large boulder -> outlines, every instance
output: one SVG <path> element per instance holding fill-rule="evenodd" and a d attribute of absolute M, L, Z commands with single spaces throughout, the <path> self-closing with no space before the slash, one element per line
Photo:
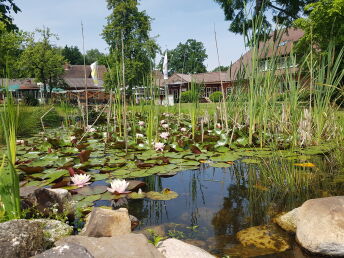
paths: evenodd
<path fill-rule="evenodd" d="M 300 245 L 309 251 L 314 253 L 332 256 L 344 256 L 344 196 L 335 196 L 337 197 L 332 197 L 308 200 L 298 209 L 297 222 L 296 238 Z"/>
<path fill-rule="evenodd" d="M 50 216 L 57 213 L 62 214 L 71 215 L 74 211 L 74 207 L 71 195 L 67 190 L 63 189 L 56 189 L 40 188 L 36 189 L 33 187 L 24 188 L 24 186 L 21 190 L 21 196 L 23 200 L 22 204 L 24 209 L 32 208 L 38 211 L 42 214 L 46 216 Z"/>
<path fill-rule="evenodd" d="M 125 208 L 121 208 L 117 210 L 113 210 L 100 208 L 93 208 L 93 209 L 87 220 L 86 224 L 80 235 L 92 237 L 108 237 L 122 235 L 127 234 L 131 232 L 131 221 L 129 217 L 128 210 Z"/>
<path fill-rule="evenodd" d="M 92 255 L 96 258 L 139 258 L 143 257 L 152 258 L 165 258 L 152 244 L 150 244 L 145 236 L 141 234 L 130 233 L 125 235 L 110 237 L 98 237 L 74 236 L 70 236 L 61 240 L 57 241 L 55 244 L 58 246 L 62 246 L 69 243 L 74 243 L 85 247 L 91 255 Z"/>
<path fill-rule="evenodd" d="M 32 221 L 40 223 L 44 233 L 44 238 L 45 242 L 52 245 L 58 240 L 64 237 L 71 235 L 73 231 L 73 227 L 67 224 L 57 220 L 43 219 L 36 219 L 32 220 Z"/>
<path fill-rule="evenodd" d="M 275 221 L 280 227 L 286 231 L 293 233 L 297 232 L 296 231 L 296 228 L 298 212 L 299 208 L 296 208 L 291 211 L 282 215 L 277 217 L 275 220 Z"/>
<path fill-rule="evenodd" d="M 167 258 L 183 258 L 187 257 L 208 258 L 213 258 L 216 256 L 214 256 L 202 249 L 193 245 L 189 244 L 177 239 L 171 238 L 161 242 L 158 246 L 158 250 Z"/>
<path fill-rule="evenodd" d="M 85 247 L 72 243 L 66 243 L 66 244 L 55 247 L 44 252 L 33 257 L 31 258 L 72 258 L 93 258 L 93 256 L 89 253 Z"/>
<path fill-rule="evenodd" d="M 44 234 L 41 223 L 35 221 L 25 220 L 11 220 L 11 221 L 0 223 L 0 248 L 1 252 L 0 256 L 8 258 L 24 258 L 29 257 L 41 252 L 45 249 L 45 245 Z"/>

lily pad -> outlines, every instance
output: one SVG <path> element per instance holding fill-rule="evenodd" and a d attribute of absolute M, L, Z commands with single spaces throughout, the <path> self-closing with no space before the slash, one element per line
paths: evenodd
<path fill-rule="evenodd" d="M 226 168 L 231 167 L 231 165 L 227 163 L 219 162 L 217 163 L 210 163 L 211 168 L 212 167 L 219 168 Z"/>
<path fill-rule="evenodd" d="M 105 186 L 100 185 L 96 186 L 86 186 L 81 188 L 75 191 L 79 194 L 87 196 L 101 194 L 107 191 L 107 187 Z"/>
<path fill-rule="evenodd" d="M 157 192 L 151 191 L 147 193 L 146 192 L 146 197 L 151 199 L 154 200 L 169 200 L 174 199 L 178 197 L 178 193 L 177 193 L 166 188 L 167 189 L 163 189 L 161 192 Z"/>

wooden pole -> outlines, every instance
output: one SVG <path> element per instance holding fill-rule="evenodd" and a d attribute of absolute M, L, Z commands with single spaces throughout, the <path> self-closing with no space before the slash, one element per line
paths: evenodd
<path fill-rule="evenodd" d="M 127 115 L 126 96 L 126 90 L 125 75 L 125 71 L 124 52 L 124 47 L 123 30 L 121 33 L 122 52 L 122 66 L 123 92 L 123 98 L 122 96 L 123 102 L 123 120 L 124 126 L 123 124 L 124 129 L 124 133 L 125 149 L 125 150 L 127 154 L 128 148 L 128 144 L 127 119 Z"/>
<path fill-rule="evenodd" d="M 86 118 L 86 125 L 85 127 L 89 125 L 88 114 L 88 89 L 87 80 L 86 63 L 86 56 L 85 52 L 84 37 L 84 33 L 83 24 L 81 20 L 82 37 L 83 43 L 83 50 L 84 68 L 84 75 L 85 93 L 85 100 Z"/>

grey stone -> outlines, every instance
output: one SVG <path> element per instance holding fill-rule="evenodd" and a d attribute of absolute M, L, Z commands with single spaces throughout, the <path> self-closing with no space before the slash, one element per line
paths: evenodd
<path fill-rule="evenodd" d="M 66 243 L 66 244 L 55 247 L 33 257 L 34 258 L 93 258 L 93 256 L 88 252 L 86 248 L 77 244 L 71 243 Z"/>
<path fill-rule="evenodd" d="M 277 217 L 275 220 L 276 223 L 283 229 L 289 232 L 291 232 L 295 233 L 296 232 L 297 220 L 298 212 L 299 208 L 296 208 L 291 211 L 282 215 Z"/>
<path fill-rule="evenodd" d="M 62 238 L 71 235 L 73 231 L 73 227 L 67 224 L 57 220 L 43 219 L 34 219 L 36 220 L 32 220 L 32 221 L 40 223 L 42 227 L 44 234 L 44 238 L 45 242 L 53 244 L 53 243 Z"/>
<path fill-rule="evenodd" d="M 34 221 L 26 220 L 11 220 L 11 221 L 0 223 L 0 256 L 8 258 L 24 258 L 32 256 L 38 253 L 43 251 L 45 247 L 43 230 L 40 223 Z"/>
<path fill-rule="evenodd" d="M 96 258 L 161 258 L 165 257 L 151 244 L 150 244 L 145 236 L 141 234 L 130 233 L 125 235 L 110 237 L 98 237 L 100 238 L 81 236 L 70 236 L 56 242 L 55 245 L 63 245 L 69 243 L 74 243 L 83 246 Z"/>
<path fill-rule="evenodd" d="M 296 230 L 296 238 L 300 245 L 309 251 L 313 253 L 332 256 L 344 256 L 344 196 L 337 196 L 335 197 L 312 199 L 307 201 L 299 208 L 298 212 Z"/>
<path fill-rule="evenodd" d="M 108 237 L 127 234 L 131 232 L 131 223 L 128 212 L 127 208 L 121 208 L 117 210 L 113 210 L 100 208 L 94 208 L 91 213 L 87 221 L 85 226 L 80 235 L 94 237 Z"/>
<path fill-rule="evenodd" d="M 214 256 L 202 249 L 198 247 L 189 244 L 177 239 L 171 238 L 161 242 L 158 246 L 158 250 L 167 258 L 183 258 L 187 257 L 208 258 L 213 258 L 216 256 Z"/>

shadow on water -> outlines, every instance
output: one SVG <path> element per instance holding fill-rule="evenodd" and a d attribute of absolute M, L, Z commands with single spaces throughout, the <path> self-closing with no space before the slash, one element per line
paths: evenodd
<path fill-rule="evenodd" d="M 270 181 L 264 181 L 264 186 L 257 178 L 258 168 L 254 165 L 249 165 L 239 161 L 229 168 L 215 168 L 204 165 L 198 170 L 188 170 L 171 177 L 150 176 L 142 179 L 147 183 L 146 188 L 150 191 L 160 191 L 164 188 L 169 188 L 179 193 L 179 198 L 167 201 L 157 201 L 145 199 L 135 200 L 128 200 L 129 212 L 140 220 L 141 224 L 136 230 L 140 230 L 154 226 L 160 226 L 163 230 L 165 236 L 176 237 L 188 242 L 199 246 L 218 256 L 242 257 L 257 256 L 262 254 L 248 249 L 240 245 L 236 237 L 236 233 L 249 227 L 271 223 L 273 218 L 281 212 L 290 210 L 297 207 L 309 198 L 323 197 L 330 187 L 333 195 L 340 191 L 330 186 L 329 179 L 321 180 L 315 179 L 292 191 L 288 190 L 288 185 L 266 185 Z M 259 257 L 307 257 L 292 240 L 292 248 L 288 251 L 282 253 L 267 255 Z M 108 205 L 98 203 L 97 206 Z"/>

